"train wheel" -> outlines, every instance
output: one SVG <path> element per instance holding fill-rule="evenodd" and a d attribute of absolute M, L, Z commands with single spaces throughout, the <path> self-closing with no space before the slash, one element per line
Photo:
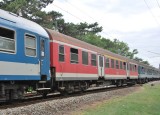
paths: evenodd
<path fill-rule="evenodd" d="M 60 92 L 62 94 L 60 95 L 67 96 L 68 96 L 69 93 L 65 90 Z"/>
<path fill-rule="evenodd" d="M 123 84 L 121 79 L 119 82 L 119 86 L 122 86 Z"/>
<path fill-rule="evenodd" d="M 11 89 L 7 89 L 6 92 L 6 102 L 7 102 L 11 103 L 13 100 L 13 90 Z"/>
<path fill-rule="evenodd" d="M 122 80 L 118 80 L 116 83 L 116 87 L 122 86 Z"/>
<path fill-rule="evenodd" d="M 43 98 L 46 98 L 48 93 L 44 92 L 46 93 L 43 93 Z"/>

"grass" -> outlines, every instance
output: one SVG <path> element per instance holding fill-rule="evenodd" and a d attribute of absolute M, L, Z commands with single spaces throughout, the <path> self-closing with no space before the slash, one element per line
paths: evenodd
<path fill-rule="evenodd" d="M 155 86 L 152 86 L 148 84 L 143 86 L 142 90 L 139 91 L 131 94 L 127 96 L 123 97 L 115 98 L 105 102 L 97 106 L 91 107 L 79 114 L 88 115 L 160 115 L 160 84 L 156 84 Z"/>

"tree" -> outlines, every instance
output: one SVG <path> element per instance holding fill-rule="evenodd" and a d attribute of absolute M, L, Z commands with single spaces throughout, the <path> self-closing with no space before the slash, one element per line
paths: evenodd
<path fill-rule="evenodd" d="M 142 62 L 144 60 L 142 58 L 136 57 L 134 59 L 135 61 Z"/>
<path fill-rule="evenodd" d="M 134 55 L 138 54 L 138 50 L 137 49 L 133 49 L 135 50 L 132 50 L 132 52 L 128 52 L 127 57 L 131 58 L 129 59 L 134 59 Z"/>
<path fill-rule="evenodd" d="M 136 57 L 133 59 L 141 63 L 148 65 L 150 65 L 148 61 L 144 61 L 142 58 Z"/>
<path fill-rule="evenodd" d="M 78 24 L 69 23 L 65 23 L 64 19 L 61 17 L 63 16 L 61 13 L 53 11 L 47 13 L 44 11 L 42 11 L 42 8 L 44 8 L 49 4 L 53 2 L 53 0 L 4 0 L 0 1 L 0 8 L 14 13 L 28 19 L 33 21 L 43 26 L 51 29 L 55 29 L 64 34 L 69 35 L 76 38 L 80 38 L 81 36 L 79 35 L 83 35 L 88 33 L 89 32 L 96 34 L 97 33 L 102 31 L 102 27 L 99 27 L 98 23 L 97 22 L 90 24 L 86 23 L 86 22 Z"/>
<path fill-rule="evenodd" d="M 53 2 L 53 0 L 2 0 L 0 3 L 0 8 L 5 10 L 10 11 L 17 14 L 18 15 L 20 15 L 25 18 L 35 21 L 35 22 L 41 20 L 45 14 L 45 12 L 42 12 L 41 9 L 46 7 L 49 4 Z"/>
<path fill-rule="evenodd" d="M 101 36 L 96 35 L 92 33 L 89 33 L 80 37 L 82 37 L 80 40 L 84 41 L 91 44 L 99 47 L 104 48 L 104 45 L 102 41 L 101 40 Z"/>
<path fill-rule="evenodd" d="M 134 56 L 139 53 L 137 49 L 130 51 L 129 45 L 125 43 L 122 41 L 117 40 L 119 39 L 115 39 L 112 41 L 109 39 L 104 38 L 101 36 L 97 34 L 102 31 L 103 28 L 100 26 L 99 25 L 97 22 L 89 24 L 86 22 L 75 24 L 71 22 L 65 22 L 61 13 L 54 11 L 48 12 L 42 11 L 42 8 L 44 8 L 49 4 L 53 2 L 53 0 L 4 0 L 0 1 L 0 8 L 17 14 L 22 16 L 23 17 L 33 21 L 39 24 L 44 27 L 56 30 L 62 33 L 84 41 L 91 44 L 108 50 L 114 53 L 116 53 L 129 58 L 137 60 L 141 62 L 148 63 L 147 61 L 139 60 L 138 60 L 137 56 L 135 59 Z"/>
<path fill-rule="evenodd" d="M 101 26 L 99 27 L 97 22 L 90 24 L 89 24 L 85 22 L 83 24 L 82 22 L 78 24 L 70 23 L 63 23 L 63 26 L 58 30 L 62 33 L 68 35 L 81 40 L 82 39 L 84 39 L 81 37 L 85 37 L 83 36 L 89 33 L 96 34 L 102 31 L 102 27 Z M 59 26 L 59 23 L 58 24 Z"/>
<path fill-rule="evenodd" d="M 143 64 L 150 65 L 148 61 L 142 61 Z"/>

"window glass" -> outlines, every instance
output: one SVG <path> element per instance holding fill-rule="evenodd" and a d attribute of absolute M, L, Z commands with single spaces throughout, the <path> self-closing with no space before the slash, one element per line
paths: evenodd
<path fill-rule="evenodd" d="M 116 62 L 116 69 L 119 69 L 119 64 L 117 59 Z"/>
<path fill-rule="evenodd" d="M 60 62 L 64 62 L 65 60 L 64 50 L 64 46 L 63 45 L 59 45 L 59 60 Z"/>
<path fill-rule="evenodd" d="M 30 35 L 26 34 L 25 37 L 25 52 L 27 56 L 36 56 L 36 40 L 35 36 Z"/>
<path fill-rule="evenodd" d="M 132 71 L 135 71 L 135 67 L 132 63 Z"/>
<path fill-rule="evenodd" d="M 127 63 L 126 62 L 127 66 L 127 70 L 129 70 L 129 64 Z"/>
<path fill-rule="evenodd" d="M 135 71 L 135 67 L 132 63 L 132 71 Z"/>
<path fill-rule="evenodd" d="M 130 71 L 132 71 L 132 64 L 128 64 L 130 65 Z"/>
<path fill-rule="evenodd" d="M 36 53 L 34 49 L 26 48 L 26 55 L 29 56 L 36 56 Z"/>
<path fill-rule="evenodd" d="M 123 69 L 122 62 L 121 60 L 120 63 L 120 69 Z"/>
<path fill-rule="evenodd" d="M 103 67 L 103 57 L 101 56 L 99 56 L 99 66 L 102 67 Z"/>
<path fill-rule="evenodd" d="M 70 50 L 71 59 L 70 57 L 70 62 L 73 63 L 78 63 L 78 49 L 72 48 Z"/>
<path fill-rule="evenodd" d="M 96 57 L 97 59 L 96 54 L 91 54 L 91 64 L 92 66 L 96 66 L 97 65 L 97 61 L 95 60 L 97 60 Z"/>
<path fill-rule="evenodd" d="M 124 70 L 126 70 L 126 62 L 123 62 Z"/>
<path fill-rule="evenodd" d="M 0 27 L 0 51 L 6 52 L 15 53 L 15 32 L 12 30 L 7 29 Z"/>
<path fill-rule="evenodd" d="M 88 65 L 88 52 L 82 51 L 82 64 Z"/>
<path fill-rule="evenodd" d="M 111 67 L 114 68 L 114 59 L 111 59 Z"/>
<path fill-rule="evenodd" d="M 108 68 L 110 67 L 109 58 L 106 58 L 106 65 L 105 63 L 107 69 Z"/>
<path fill-rule="evenodd" d="M 31 48 L 36 48 L 36 42 L 35 37 L 33 37 L 26 35 L 26 42 L 25 46 Z"/>
<path fill-rule="evenodd" d="M 42 38 L 41 43 L 41 56 L 44 57 L 45 55 L 45 42 Z"/>
<path fill-rule="evenodd" d="M 137 66 L 135 64 L 135 73 L 137 70 Z"/>

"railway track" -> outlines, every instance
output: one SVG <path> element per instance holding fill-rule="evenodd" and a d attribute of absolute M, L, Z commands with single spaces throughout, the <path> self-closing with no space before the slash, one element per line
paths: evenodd
<path fill-rule="evenodd" d="M 121 89 L 123 88 L 136 87 L 141 85 L 135 84 L 137 85 L 129 86 L 125 85 L 120 87 L 117 87 L 113 85 L 114 86 L 106 87 L 98 87 L 90 88 L 83 93 L 78 92 L 74 93 L 64 96 L 59 93 L 54 93 L 50 94 L 45 98 L 42 96 L 35 96 L 26 98 L 22 100 L 18 100 L 14 101 L 11 103 L 0 103 L 0 109 L 5 109 L 12 108 L 21 107 L 33 104 L 44 102 L 58 99 L 62 99 L 70 97 L 79 96 L 91 94 L 96 93 L 104 92 L 108 91 Z"/>

